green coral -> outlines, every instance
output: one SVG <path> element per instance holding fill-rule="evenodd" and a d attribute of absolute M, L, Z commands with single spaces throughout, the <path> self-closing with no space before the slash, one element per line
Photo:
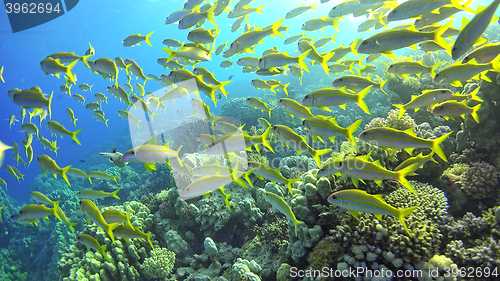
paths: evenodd
<path fill-rule="evenodd" d="M 174 266 L 175 262 L 175 257 L 176 257 L 175 253 L 164 248 L 157 248 L 150 252 L 150 257 L 146 258 L 142 264 L 141 267 L 145 273 L 154 278 L 164 278 L 168 277 Z"/>
<path fill-rule="evenodd" d="M 398 118 L 400 110 L 398 109 L 392 109 L 388 114 L 388 118 L 382 118 L 378 117 L 373 119 L 365 126 L 365 130 L 366 129 L 377 127 L 388 127 L 403 131 L 411 128 L 415 129 L 417 125 L 411 116 L 406 113 L 400 118 Z"/>
<path fill-rule="evenodd" d="M 451 174 L 456 176 L 460 176 L 466 171 L 469 169 L 469 164 L 463 163 L 456 163 L 446 169 L 443 173 L 442 175 L 446 175 Z"/>
<path fill-rule="evenodd" d="M 247 153 L 248 161 L 250 161 L 262 163 L 269 165 L 269 159 L 265 156 L 261 154 L 257 153 Z"/>

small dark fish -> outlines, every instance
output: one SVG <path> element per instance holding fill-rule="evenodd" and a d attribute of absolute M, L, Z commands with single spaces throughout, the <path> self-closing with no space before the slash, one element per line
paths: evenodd
<path fill-rule="evenodd" d="M 218 93 L 216 97 L 217 100 L 218 98 L 218 100 L 222 98 L 222 94 L 220 93 Z"/>
<path fill-rule="evenodd" d="M 233 77 L 234 79 L 234 75 L 230 75 L 228 79 L 228 80 L 232 80 Z"/>
<path fill-rule="evenodd" d="M 86 161 L 83 159 L 78 160 L 82 163 L 84 163 Z"/>

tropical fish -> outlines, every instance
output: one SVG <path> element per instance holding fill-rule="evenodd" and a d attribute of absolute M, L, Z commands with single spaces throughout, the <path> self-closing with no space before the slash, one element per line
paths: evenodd
<path fill-rule="evenodd" d="M 460 116 L 464 119 L 466 114 L 470 114 L 477 123 L 481 122 L 477 113 L 481 106 L 481 104 L 477 104 L 477 105 L 473 107 L 468 107 L 466 99 L 462 102 L 451 100 L 440 103 L 433 107 L 431 111 L 433 114 L 448 117 Z"/>
<path fill-rule="evenodd" d="M 52 142 L 40 135 L 39 139 L 40 143 L 44 146 L 44 150 L 46 148 L 53 151 L 57 156 L 57 149 L 58 151 L 59 147 L 57 147 L 57 140 L 55 140 Z"/>
<path fill-rule="evenodd" d="M 294 43 L 295 42 L 304 36 L 302 35 L 304 34 L 296 34 L 298 35 L 291 36 L 287 38 L 284 42 L 285 45 Z"/>
<path fill-rule="evenodd" d="M 55 203 L 54 208 L 49 208 L 42 204 L 39 205 L 35 204 L 30 204 L 24 207 L 20 210 L 18 214 L 11 216 L 11 219 L 14 219 L 16 221 L 30 221 L 36 225 L 36 219 L 45 218 L 50 215 L 54 215 L 60 222 L 62 220 L 57 212 L 58 204 L 60 203 Z"/>
<path fill-rule="evenodd" d="M 57 214 L 58 214 L 62 221 L 63 222 L 68 225 L 73 233 L 74 233 L 74 229 L 73 227 L 78 224 L 76 223 L 71 223 L 60 206 L 58 205 L 56 209 Z"/>
<path fill-rule="evenodd" d="M 379 89 L 387 95 L 389 95 L 383 90 L 382 86 L 383 87 L 387 81 L 385 80 L 381 83 L 376 83 L 372 81 L 368 78 L 363 77 L 354 75 L 345 75 L 347 76 L 343 76 L 336 79 L 332 82 L 332 86 L 339 88 L 345 87 L 348 89 L 365 89 L 369 86 L 372 86 Z"/>
<path fill-rule="evenodd" d="M 191 13 L 193 11 L 184 9 L 182 10 L 176 11 L 171 13 L 166 19 L 165 24 L 167 25 L 172 23 L 177 22 L 183 18 L 185 16 Z"/>
<path fill-rule="evenodd" d="M 151 231 L 146 234 L 138 229 L 127 225 L 122 225 L 119 223 L 115 223 L 119 225 L 113 231 L 113 232 L 116 236 L 125 238 L 126 240 L 129 239 L 135 239 L 133 238 L 140 239 L 146 239 L 150 245 L 153 250 L 155 248 L 154 247 L 151 241 Z"/>
<path fill-rule="evenodd" d="M 209 44 L 214 43 L 214 42 L 220 31 L 217 27 L 215 29 L 207 30 L 202 28 L 198 28 L 190 31 L 187 36 L 187 39 L 192 42 L 205 44 Z"/>
<path fill-rule="evenodd" d="M 169 164 L 167 160 L 177 157 L 178 153 L 182 147 L 182 144 L 177 151 L 170 149 L 168 143 L 164 145 L 156 145 L 156 138 L 153 138 L 145 144 L 133 148 L 124 153 L 121 160 L 128 162 L 143 163 L 147 171 L 150 172 L 156 169 L 155 163 L 165 163 Z"/>
<path fill-rule="evenodd" d="M 110 261 L 105 251 L 106 251 L 107 246 L 106 244 L 102 246 L 100 245 L 96 239 L 91 236 L 87 234 L 79 234 L 77 240 L 78 242 L 84 245 L 88 248 L 94 249 L 95 250 L 99 252 L 106 260 L 106 261 Z"/>
<path fill-rule="evenodd" d="M 112 192 L 107 192 L 100 190 L 81 190 L 77 192 L 76 196 L 81 199 L 93 199 L 91 200 L 99 199 L 103 199 L 107 197 L 111 197 L 111 196 L 119 200 L 121 200 L 116 194 L 122 189 L 120 188 Z"/>
<path fill-rule="evenodd" d="M 15 124 L 15 122 L 20 121 L 15 118 L 16 117 L 13 113 L 9 118 L 8 121 L 9 119 L 9 129 L 11 129 L 12 124 Z"/>
<path fill-rule="evenodd" d="M 437 9 L 439 9 L 445 5 L 451 4 L 455 9 L 461 10 L 465 10 L 467 8 L 459 4 L 458 0 L 411 0 L 400 4 L 391 2 L 387 2 L 392 9 L 389 13 L 387 17 L 387 21 L 395 21 L 413 18 L 420 16 L 426 17 L 424 16 L 428 14 Z M 469 7 L 468 10 L 474 12 Z"/>
<path fill-rule="evenodd" d="M 320 157 L 321 156 L 330 152 L 331 152 L 331 149 L 316 150 L 310 147 L 307 143 L 307 138 L 300 136 L 296 133 L 290 128 L 286 126 L 282 125 L 274 125 L 272 128 L 272 133 L 278 137 L 284 145 L 296 150 L 299 155 L 301 155 L 303 151 L 309 153 L 314 159 L 320 169 L 322 165 Z"/>
<path fill-rule="evenodd" d="M 317 176 L 325 176 L 339 173 L 345 176 L 349 176 L 356 187 L 359 187 L 359 181 L 369 180 L 373 180 L 377 185 L 382 186 L 382 180 L 387 179 L 397 180 L 402 185 L 412 192 L 416 193 L 411 183 L 406 178 L 407 175 L 412 174 L 414 170 L 413 166 L 409 166 L 399 171 L 391 171 L 381 166 L 379 159 L 373 162 L 369 161 L 372 151 L 367 155 L 354 157 L 337 160 L 332 160 L 319 170 Z"/>
<path fill-rule="evenodd" d="M 286 53 L 272 53 L 264 56 L 259 59 L 258 68 L 264 68 L 272 70 L 277 67 L 284 66 L 289 64 L 296 63 L 300 65 L 303 69 L 309 72 L 308 68 L 304 61 L 304 60 L 309 54 L 312 50 L 308 50 L 296 57 L 292 57 Z"/>
<path fill-rule="evenodd" d="M 42 92 L 36 90 L 30 89 L 26 89 L 21 91 L 17 92 L 12 95 L 12 101 L 16 104 L 22 107 L 27 108 L 40 108 L 47 107 L 48 109 L 50 119 L 51 117 L 51 106 L 53 95 L 52 91 L 49 97 L 50 98 L 46 98 Z M 24 123 L 24 117 L 23 120 Z"/>
<path fill-rule="evenodd" d="M 91 171 L 86 173 L 87 175 L 87 176 L 91 177 L 105 180 L 112 179 L 117 183 L 117 179 L 118 175 L 113 176 L 103 172 L 99 171 Z"/>
<path fill-rule="evenodd" d="M 118 68 L 115 62 L 112 60 L 108 58 L 100 58 L 94 61 L 88 61 L 88 62 L 90 66 L 91 70 L 102 75 L 104 79 L 105 78 L 108 77 L 115 80 L 115 85 L 119 85 L 117 84 L 118 72 Z"/>
<path fill-rule="evenodd" d="M 339 126 L 336 120 L 336 117 L 328 117 L 317 115 L 303 120 L 302 128 L 307 131 L 312 135 L 313 142 L 316 142 L 319 138 L 324 144 L 324 141 L 320 138 L 325 137 L 330 139 L 332 143 L 335 143 L 335 136 L 343 136 L 350 142 L 352 146 L 354 151 L 356 151 L 356 142 L 353 134 L 359 127 L 362 121 L 362 118 L 356 121 L 346 128 Z"/>
<path fill-rule="evenodd" d="M 239 130 L 238 131 L 229 133 L 224 136 L 217 139 L 206 148 L 205 152 L 210 155 L 224 154 L 225 155 L 231 152 L 238 152 L 245 149 L 250 150 L 250 147 L 254 146 L 258 153 L 260 154 L 259 145 L 263 145 L 272 152 L 275 153 L 267 138 L 271 129 L 269 128 L 263 132 L 261 136 L 250 136 L 247 132 Z"/>
<path fill-rule="evenodd" d="M 87 199 L 82 199 L 79 204 L 81 209 L 85 215 L 88 221 L 94 222 L 98 226 L 102 228 L 109 236 L 115 245 L 115 239 L 113 233 L 113 231 L 121 225 L 120 223 L 114 223 L 108 224 L 103 217 L 98 207 L 91 201 Z"/>
<path fill-rule="evenodd" d="M 352 102 L 356 102 L 358 105 L 365 113 L 370 114 L 369 109 L 364 100 L 364 99 L 370 92 L 373 86 L 374 85 L 370 85 L 357 94 L 351 94 L 344 91 L 340 89 L 324 88 L 314 91 L 306 95 L 303 99 L 301 103 L 306 106 L 313 107 L 317 107 L 327 111 L 331 111 L 327 106 L 339 106 L 345 110 L 346 108 L 346 104 Z"/>
<path fill-rule="evenodd" d="M 5 81 L 3 77 L 4 66 L 1 66 L 0 69 L 0 79 L 4 84 L 5 82 Z"/>
<path fill-rule="evenodd" d="M 47 197 L 47 196 L 42 193 L 38 191 L 33 191 L 29 193 L 31 197 L 36 203 L 47 204 L 51 205 L 55 207 L 56 205 L 57 204 L 61 202 L 62 201 L 53 201 Z"/>
<path fill-rule="evenodd" d="M 324 71 L 328 75 L 329 72 L 327 62 L 336 54 L 332 52 L 323 55 L 319 54 L 315 47 L 312 43 L 307 40 L 301 38 L 298 42 L 298 50 L 301 52 L 305 52 L 309 50 L 310 50 L 310 52 L 307 57 L 313 61 L 314 61 L 314 64 L 318 64 L 322 66 Z"/>
<path fill-rule="evenodd" d="M 140 33 L 133 35 L 128 36 L 128 37 L 123 40 L 123 46 L 127 47 L 128 46 L 140 45 L 141 40 L 142 41 L 145 41 L 148 45 L 152 46 L 150 41 L 149 38 L 154 32 L 155 31 L 153 31 L 148 34 L 142 37 Z"/>
<path fill-rule="evenodd" d="M 249 98 L 246 99 L 246 102 L 253 106 L 254 108 L 259 109 L 263 112 L 266 111 L 269 113 L 269 118 L 271 118 L 271 110 L 274 108 L 269 108 L 265 103 L 258 99 L 249 97 Z"/>
<path fill-rule="evenodd" d="M 273 182 L 274 183 L 280 182 L 286 185 L 291 195 L 293 194 L 292 184 L 302 179 L 301 178 L 291 179 L 287 179 L 283 177 L 279 169 L 273 169 L 268 165 L 264 163 L 252 161 L 248 161 L 248 167 L 257 178 L 263 180 L 264 178 Z M 247 182 L 251 183 L 248 179 Z"/>
<path fill-rule="evenodd" d="M 361 43 L 357 50 L 358 53 L 368 53 L 366 54 L 388 52 L 394 50 L 410 46 L 414 44 L 428 40 L 434 40 L 439 46 L 445 47 L 448 45 L 446 41 L 442 36 L 442 35 L 453 22 L 450 22 L 442 26 L 433 32 L 420 32 L 410 28 L 400 30 L 398 29 L 392 29 L 381 32 L 378 33 L 361 42 Z"/>
<path fill-rule="evenodd" d="M 128 210 L 126 214 L 114 209 L 108 209 L 104 211 L 103 210 L 102 214 L 107 223 L 121 223 L 125 222 L 131 227 L 129 228 L 135 229 L 130 221 L 130 210 Z"/>
<path fill-rule="evenodd" d="M 251 82 L 251 83 L 254 87 L 258 89 L 263 89 L 261 90 L 265 91 L 265 89 L 269 89 L 273 92 L 276 93 L 275 88 L 279 85 L 270 85 L 265 81 L 261 79 L 253 79 Z"/>
<path fill-rule="evenodd" d="M 68 166 L 64 168 L 60 168 L 57 164 L 52 158 L 47 155 L 42 155 L 37 157 L 37 161 L 39 166 L 43 169 L 43 174 L 44 176 L 47 171 L 53 174 L 54 178 L 57 178 L 57 174 L 61 175 L 68 185 L 71 186 L 66 175 L 67 171 L 71 168 L 71 165 Z"/>
<path fill-rule="evenodd" d="M 79 84 L 79 89 L 84 92 L 88 90 L 91 91 L 91 89 L 93 85 L 89 85 L 85 83 L 84 83 L 80 85 Z"/>
<path fill-rule="evenodd" d="M 87 178 L 89 181 L 91 185 L 92 183 L 91 179 L 87 174 L 87 173 L 79 169 L 75 168 L 70 168 L 66 173 L 67 176 L 69 176 L 77 178 Z"/>
<path fill-rule="evenodd" d="M 179 22 L 178 27 L 180 29 L 186 29 L 191 27 L 195 25 L 199 22 L 208 19 L 212 24 L 216 25 L 214 18 L 214 14 L 213 13 L 217 5 L 213 5 L 211 8 L 204 12 L 199 12 L 197 11 L 191 12 L 182 17 Z"/>
<path fill-rule="evenodd" d="M 235 20 L 235 21 L 231 26 L 231 32 L 234 32 L 238 30 L 241 26 L 241 25 L 246 18 L 246 16 L 242 16 Z"/>
<path fill-rule="evenodd" d="M 464 17 L 462 21 L 461 31 L 455 41 L 453 46 L 451 50 L 453 60 L 457 60 L 469 50 L 477 41 L 481 42 L 485 40 L 480 40 L 480 37 L 484 32 L 490 23 L 497 21 L 498 17 L 495 17 L 495 13 L 497 9 L 500 4 L 500 0 L 494 0 L 491 4 L 476 13 L 474 17 L 470 20 Z"/>
<path fill-rule="evenodd" d="M 62 64 L 59 60 L 60 59 L 54 59 L 50 57 L 47 57 L 41 61 L 40 64 L 42 71 L 44 71 L 46 75 L 51 74 L 52 74 L 58 78 L 60 78 L 60 74 L 58 73 L 65 73 L 70 80 L 74 83 L 76 82 L 76 78 L 75 76 L 71 71 L 78 61 L 78 60 L 73 61 L 73 62 L 66 66 Z"/>
<path fill-rule="evenodd" d="M 281 98 L 281 99 L 277 101 L 277 105 L 283 108 L 287 113 L 293 117 L 296 117 L 304 119 L 306 118 L 313 117 L 313 114 L 311 113 L 310 108 L 304 106 L 295 100 L 286 98 Z"/>
<path fill-rule="evenodd" d="M 450 84 L 457 87 L 462 86 L 461 81 L 466 81 L 470 79 L 478 79 L 480 78 L 487 81 L 491 79 L 482 74 L 490 70 L 496 71 L 500 71 L 500 56 L 489 63 L 485 64 L 479 64 L 471 62 L 465 64 L 461 64 L 460 62 L 454 64 L 439 71 L 434 77 L 434 83 L 441 84 Z"/>
<path fill-rule="evenodd" d="M 360 212 L 373 214 L 380 220 L 382 220 L 382 215 L 390 215 L 395 217 L 400 220 L 400 221 L 410 237 L 412 236 L 405 222 L 404 218 L 414 212 L 419 206 L 415 206 L 403 209 L 399 209 L 395 208 L 383 201 L 383 197 L 381 194 L 377 195 L 369 195 L 366 191 L 354 189 L 348 189 L 336 192 L 330 195 L 327 200 L 329 203 L 348 210 L 350 214 L 357 218 Z"/>
<path fill-rule="evenodd" d="M 20 179 L 24 180 L 24 176 L 26 175 L 21 174 L 19 170 L 16 167 L 8 165 L 5 165 L 5 168 L 9 174 L 10 174 L 19 181 L 19 179 Z"/>
<path fill-rule="evenodd" d="M 382 6 L 385 3 L 378 2 L 365 4 L 361 4 L 358 0 L 349 0 L 344 2 L 333 7 L 330 11 L 328 15 L 331 18 L 337 17 L 341 17 L 349 14 L 353 14 L 355 16 L 364 15 L 362 14 L 368 13 L 368 10 L 375 10 Z"/>
<path fill-rule="evenodd" d="M 431 148 L 442 160 L 447 161 L 446 156 L 440 144 L 445 141 L 452 132 L 450 132 L 438 138 L 430 140 L 417 137 L 414 132 L 413 128 L 403 131 L 387 127 L 376 127 L 364 130 L 359 136 L 359 140 L 374 144 L 380 147 L 398 149 L 404 149 L 411 155 L 415 147 L 416 148 Z"/>
<path fill-rule="evenodd" d="M 73 110 L 71 108 L 67 108 L 66 110 L 67 114 L 68 117 L 72 120 L 75 127 L 76 127 L 76 121 L 79 120 L 75 118 Z"/>
<path fill-rule="evenodd" d="M 322 17 L 320 18 L 313 18 L 308 20 L 304 22 L 302 26 L 302 30 L 307 31 L 313 31 L 319 29 L 323 30 L 327 26 L 333 26 L 338 32 L 338 23 L 339 19 L 338 18 L 328 17 Z"/>
<path fill-rule="evenodd" d="M 294 64 L 290 64 L 292 65 L 289 65 L 289 69 L 293 76 L 295 76 L 299 77 L 299 80 L 301 86 L 302 84 L 303 71 L 302 68 L 299 66 Z"/>
<path fill-rule="evenodd" d="M 151 80 L 151 78 L 146 77 L 143 72 L 143 71 L 135 61 L 131 59 L 127 59 L 124 61 L 126 65 L 130 65 L 129 67 L 129 71 L 133 73 L 137 77 L 143 80 L 143 84 L 144 86 L 147 80 Z"/>
<path fill-rule="evenodd" d="M 100 113 L 98 112 L 100 111 L 97 111 L 93 113 L 93 117 L 97 120 L 105 123 L 106 127 L 108 127 L 107 121 L 108 123 L 109 119 L 105 119 L 104 115 Z"/>
<path fill-rule="evenodd" d="M 265 191 L 263 195 L 267 202 L 269 202 L 272 206 L 274 208 L 278 210 L 286 216 L 288 220 L 289 220 L 294 223 L 295 229 L 295 235 L 297 238 L 297 225 L 302 224 L 303 224 L 303 222 L 296 219 L 291 207 L 285 202 L 284 198 L 274 193 Z"/>
<path fill-rule="evenodd" d="M 294 8 L 287 13 L 285 17 L 287 19 L 296 17 L 310 9 L 312 10 L 316 10 L 314 7 L 316 3 L 313 4 L 309 6 L 303 5 L 299 7 Z"/>
<path fill-rule="evenodd" d="M 55 135 L 67 136 L 72 138 L 77 144 L 82 145 L 77 137 L 77 135 L 84 129 L 82 128 L 81 128 L 73 132 L 68 131 L 64 126 L 60 124 L 56 121 L 49 121 L 45 123 L 49 131 Z"/>
<path fill-rule="evenodd" d="M 287 87 L 292 83 L 290 82 L 284 85 L 279 81 L 274 79 L 269 79 L 268 81 L 267 79 L 267 84 L 271 86 L 277 85 L 276 89 L 282 89 L 287 96 L 288 94 Z"/>
<path fill-rule="evenodd" d="M 419 77 L 422 72 L 427 72 L 431 74 L 431 76 L 435 76 L 435 70 L 438 65 L 439 67 L 439 63 L 437 63 L 432 66 L 426 66 L 422 64 L 422 60 L 420 60 L 416 62 L 411 61 L 399 62 L 392 64 L 388 67 L 387 72 L 401 75 L 405 78 L 409 77 L 405 74 L 415 74 Z"/>
<path fill-rule="evenodd" d="M 82 106 L 85 102 L 85 98 L 82 96 L 78 94 L 75 94 L 71 96 L 77 101 L 82 103 Z"/>
<path fill-rule="evenodd" d="M 38 139 L 39 135 L 39 130 L 37 126 L 33 123 L 29 122 L 24 122 L 21 127 L 21 131 L 26 133 L 29 134 L 35 134 L 37 137 Z"/>
<path fill-rule="evenodd" d="M 262 14 L 261 9 L 265 6 L 264 5 L 254 8 L 252 8 L 248 6 L 242 7 L 238 9 L 236 8 L 228 14 L 228 18 L 232 18 L 241 17 L 247 15 L 252 12 L 256 12 L 260 14 Z"/>
<path fill-rule="evenodd" d="M 435 163 L 439 163 L 431 157 L 435 154 L 434 153 L 433 151 L 427 155 L 423 156 L 422 152 L 418 155 L 414 157 L 411 157 L 404 161 L 394 169 L 394 171 L 398 171 L 403 169 L 409 166 L 412 166 L 414 170 L 413 172 L 414 172 L 420 168 L 426 163 L 430 160 L 431 161 Z M 411 176 L 418 175 L 414 173 L 410 173 L 412 174 L 408 174 Z"/>
<path fill-rule="evenodd" d="M 433 104 L 440 103 L 444 101 L 449 99 L 453 94 L 452 90 L 446 89 L 435 89 L 433 90 L 424 90 L 421 95 L 411 95 L 411 101 L 404 105 L 398 104 L 394 104 L 392 105 L 401 110 L 399 111 L 398 120 L 403 116 L 407 109 L 414 108 L 416 113 L 420 108 L 424 108 L 429 106 Z"/>

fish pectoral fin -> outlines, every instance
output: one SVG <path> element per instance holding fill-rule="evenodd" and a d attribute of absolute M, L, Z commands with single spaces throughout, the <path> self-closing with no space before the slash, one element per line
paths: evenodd
<path fill-rule="evenodd" d="M 376 180 L 374 181 L 378 186 L 382 187 L 382 180 Z"/>
<path fill-rule="evenodd" d="M 156 164 L 154 163 L 144 163 L 144 166 L 147 171 L 151 173 L 153 171 L 151 170 L 156 170 Z"/>
<path fill-rule="evenodd" d="M 407 149 L 404 149 L 411 157 L 414 150 L 414 148 L 405 148 Z"/>
<path fill-rule="evenodd" d="M 348 210 L 348 211 L 354 218 L 358 218 L 359 214 L 359 212 L 358 211 Z"/>
<path fill-rule="evenodd" d="M 359 179 L 357 178 L 351 178 L 352 181 L 356 188 L 358 188 L 359 184 Z"/>
<path fill-rule="evenodd" d="M 258 175 L 254 174 L 258 179 L 263 180 L 264 180 L 264 178 Z"/>

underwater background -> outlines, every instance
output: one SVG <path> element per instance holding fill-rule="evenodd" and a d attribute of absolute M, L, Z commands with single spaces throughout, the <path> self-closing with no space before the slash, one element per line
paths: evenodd
<path fill-rule="evenodd" d="M 480 77 L 462 80 L 463 85 L 435 84 L 430 73 L 402 75 L 388 72 L 387 68 L 395 62 L 418 61 L 438 72 L 456 63 L 446 50 L 428 51 L 405 47 L 366 63 L 367 54 L 353 52 L 365 38 L 402 24 L 414 25 L 414 19 L 392 22 L 377 30 L 358 32 L 360 23 L 378 14 L 347 15 L 322 30 L 305 31 L 301 28 L 308 19 L 327 17 L 331 9 L 345 1 L 252 1 L 247 4 L 254 8 L 263 5 L 261 13 L 251 12 L 236 32 L 230 32 L 236 18 L 226 17 L 238 2 L 232 1 L 224 12 L 214 18 L 219 34 L 210 46 L 211 60 L 184 66 L 190 72 L 195 67 L 205 67 L 220 81 L 231 81 L 223 86 L 228 95 L 216 90 L 217 105 L 207 95 L 199 93 L 212 116 L 221 116 L 254 138 L 268 132 L 266 139 L 273 151 L 259 143 L 260 148 L 238 153 L 229 163 L 252 161 L 267 164 L 283 177 L 272 179 L 248 173 L 244 181 L 228 183 L 224 190 L 183 200 L 178 193 L 178 173 L 165 163 L 160 163 L 149 173 L 142 164 L 131 161 L 121 168 L 100 153 L 126 152 L 137 146 L 136 137 L 144 143 L 151 137 L 146 134 L 134 137 L 135 122 L 124 120 L 116 112 L 130 108 L 107 90 L 115 82 L 96 74 L 80 61 L 70 70 L 78 77 L 69 94 L 61 91 L 65 78 L 46 74 L 40 68 L 41 61 L 55 52 L 72 52 L 83 57 L 90 46 L 96 51 L 88 60 L 119 57 L 133 59 L 150 79 L 146 82 L 120 68 L 117 83 L 142 98 L 136 83 L 143 85 L 146 94 L 164 92 L 166 78 L 154 79 L 173 70 L 158 63 L 156 59 L 170 57 L 162 48 L 180 50 L 162 44 L 162 40 L 170 38 L 187 43 L 188 29 L 179 29 L 177 23 L 165 24 L 165 19 L 174 12 L 183 9 L 184 1 L 82 1 L 64 16 L 24 31 L 12 34 L 6 11 L 0 10 L 0 65 L 5 83 L 0 82 L 0 141 L 9 146 L 17 142 L 20 157 L 27 163 L 24 142 L 28 136 L 20 126 L 29 120 L 39 128 L 39 134 L 52 141 L 57 140 L 57 154 L 43 146 L 34 134 L 32 141 L 33 162 L 24 165 L 17 160 L 12 149 L 5 150 L 0 176 L 5 182 L 0 193 L 1 216 L 0 229 L 0 280 L 499 280 L 500 260 L 500 186 L 498 181 L 500 162 L 500 79 L 493 66 L 485 68 Z M 369 109 L 369 114 L 356 103 L 348 103 L 345 109 L 332 105 L 328 111 L 315 107 L 305 108 L 313 116 L 333 116 L 342 129 L 358 122 L 359 128 L 350 135 L 338 133 L 334 143 L 325 135 L 320 142 L 303 127 L 304 119 L 276 103 L 283 98 L 301 102 L 308 93 L 325 88 L 332 88 L 333 80 L 346 75 L 370 78 L 374 86 L 364 100 Z M 217 162 L 219 158 L 208 154 L 197 136 L 207 128 L 216 138 L 224 136 L 191 107 L 190 101 L 195 95 L 191 92 L 189 98 L 172 102 L 165 100 L 166 109 L 151 109 L 159 115 L 152 136 L 163 134 L 163 139 L 177 154 L 182 163 L 192 169 Z M 284 44 L 285 39 L 297 34 L 315 41 L 335 35 L 334 40 L 316 49 L 323 55 L 342 45 L 348 48 L 346 55 L 331 64 L 350 60 L 345 70 L 326 72 L 321 66 L 306 59 L 307 70 L 300 79 L 285 67 L 287 75 L 267 76 L 243 72 L 237 60 L 245 56 L 261 57 L 262 52 L 274 47 L 293 57 L 301 55 L 296 43 Z M 382 168 L 393 171 L 406 160 L 433 152 L 436 154 L 419 169 L 406 175 L 415 192 L 398 183 L 396 178 L 376 182 L 367 177 L 360 183 L 336 172 L 318 176 L 318 171 L 332 161 L 366 156 Z M 451 119 L 436 115 L 424 107 L 401 114 L 396 104 L 407 104 L 424 90 L 447 89 L 462 96 L 473 93 L 482 100 L 477 123 L 470 113 Z M 140 230 L 133 235 L 115 235 L 116 244 L 102 228 L 86 221 L 77 192 L 87 190 L 112 192 L 118 189 L 117 198 L 109 195 L 91 198 L 100 211 L 114 209 L 126 214 L 133 229 Z M 419 207 L 403 218 L 410 231 L 405 230 L 399 218 L 386 212 L 381 220 L 368 211 L 351 216 L 349 208 L 338 208 L 329 198 L 332 193 L 356 188 L 371 195 L 382 194 L 384 202 L 397 209 Z M 416 137 L 427 140 L 442 139 L 441 147 L 447 159 L 438 156 L 432 147 L 418 146 L 410 155 L 406 149 L 383 148 L 356 139 L 361 132 L 371 128 L 411 129 Z M 295 7 L 314 5 L 314 9 L 282 21 L 281 26 L 290 26 L 278 36 L 266 37 L 249 53 L 225 57 L 215 54 L 215 49 L 226 41 L 228 46 L 248 29 L 273 25 Z M 25 206 L 33 203 L 32 191 L 39 191 L 58 204 L 73 227 L 53 217 L 37 220 L 37 226 L 10 219 Z M 23 118 L 9 91 L 14 88 L 29 89 L 36 85 L 48 96 L 53 92 L 50 118 L 30 117 L 31 107 Z M 47 154 L 62 168 L 70 165 L 80 170 L 104 172 L 112 178 L 69 178 L 69 184 L 59 175 L 56 180 L 49 170 L 44 176 L 36 158 Z M 285 147 L 273 126 L 269 133 L 261 118 L 272 124 L 287 126 L 310 146 L 304 153 L 294 146 Z M 56 137 L 45 127 L 48 120 L 55 120 L 71 131 L 84 128 L 78 135 L 79 145 L 70 136 Z M 108 99 L 100 104 L 106 124 L 96 119 L 86 105 L 96 101 L 95 93 L 103 93 Z M 490 24 L 483 35 L 485 43 L 499 43 L 500 25 L 495 21 Z M 145 35 L 153 31 L 150 45 L 143 41 L 131 48 L 122 43 L 127 36 L 139 33 Z M 77 240 L 81 233 L 94 237 L 100 246 L 106 245 L 104 259 L 100 249 L 89 249 Z M 462 17 L 472 19 L 477 13 L 462 11 L 439 23 L 452 22 L 452 28 L 461 29 Z M 282 86 L 258 89 L 252 83 L 254 79 L 277 79 Z M 254 108 L 246 99 L 257 98 L 274 110 L 268 111 Z M 474 10 L 498 1 L 474 0 L 464 4 Z M 319 165 L 311 155 L 323 149 L 332 149 L 322 156 Z M 5 167 L 16 167 L 24 178 L 16 179 Z M 71 108 L 77 121 L 75 127 L 66 109 Z M 90 90 L 82 91 L 77 87 L 83 83 L 90 85 Z M 75 101 L 74 94 L 84 96 L 85 102 Z M 225 68 L 219 65 L 229 59 L 233 65 Z M 466 103 L 472 108 L 479 102 L 472 99 Z M 204 29 L 217 28 L 206 20 Z M 450 44 L 458 37 L 446 37 Z M 10 125 L 12 114 L 18 120 Z"/>

